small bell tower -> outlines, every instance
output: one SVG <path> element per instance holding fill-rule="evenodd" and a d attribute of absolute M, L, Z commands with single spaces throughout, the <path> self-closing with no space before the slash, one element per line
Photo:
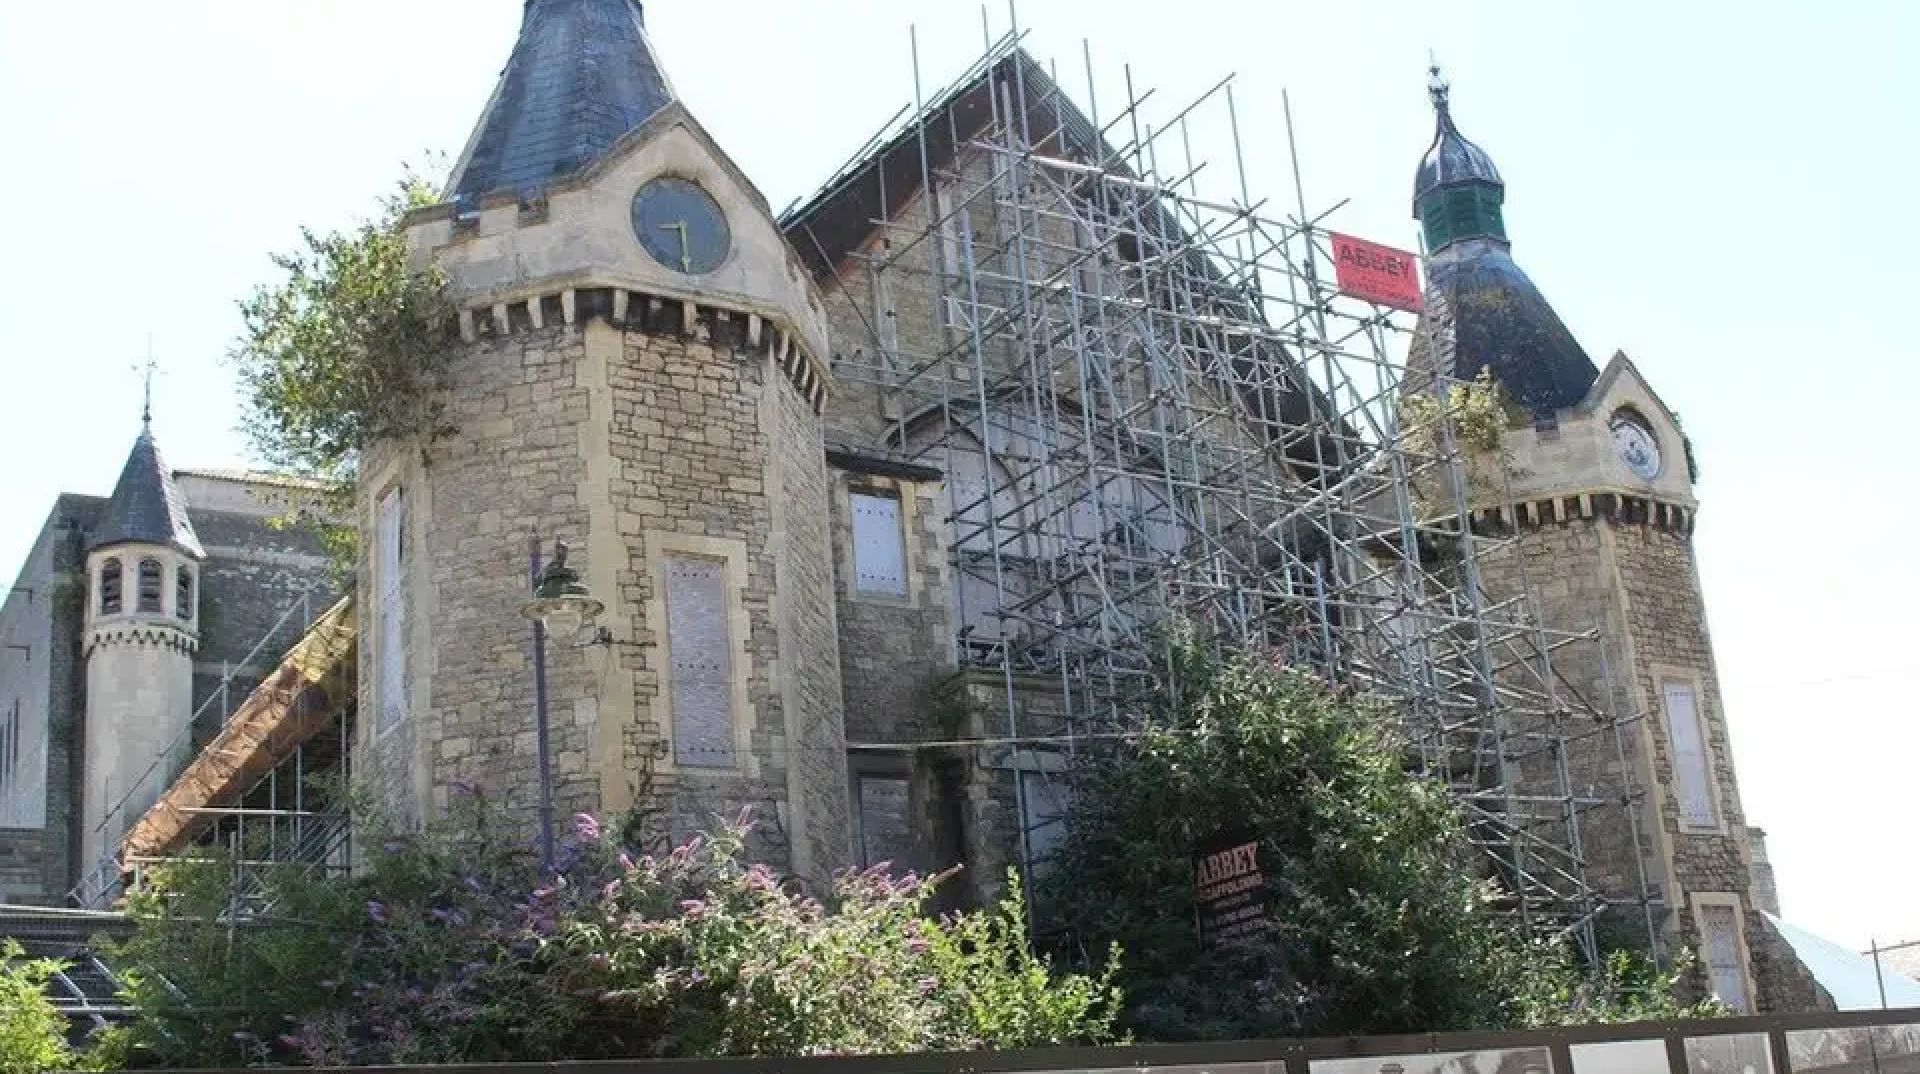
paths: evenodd
<path fill-rule="evenodd" d="M 152 432 L 150 406 L 142 415 L 142 427 L 90 542 L 87 556 L 86 683 L 81 851 L 83 872 L 117 851 L 122 836 L 178 774 L 190 755 L 193 659 L 199 643 L 199 576 L 204 554 Z"/>

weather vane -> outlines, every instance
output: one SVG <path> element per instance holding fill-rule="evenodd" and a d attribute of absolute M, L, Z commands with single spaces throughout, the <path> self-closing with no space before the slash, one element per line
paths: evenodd
<path fill-rule="evenodd" d="M 1444 108 L 1447 103 L 1450 86 L 1443 74 L 1435 52 L 1429 48 L 1429 92 L 1436 107 Z"/>
<path fill-rule="evenodd" d="M 143 376 L 143 396 L 142 419 L 143 425 L 151 425 L 152 392 L 154 376 L 158 368 L 151 337 L 148 338 L 147 356 L 144 365 L 137 364 L 133 367 L 135 372 Z"/>

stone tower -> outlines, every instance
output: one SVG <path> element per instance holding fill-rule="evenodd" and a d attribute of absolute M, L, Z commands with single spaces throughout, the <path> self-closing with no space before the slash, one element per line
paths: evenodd
<path fill-rule="evenodd" d="M 83 872 L 117 850 L 122 836 L 162 792 L 190 755 L 194 654 L 198 646 L 198 576 L 204 553 L 152 434 L 149 418 L 144 422 L 89 545 L 87 561 L 88 592 L 85 637 L 84 756 L 80 842 Z"/>
<path fill-rule="evenodd" d="M 1690 447 L 1674 415 L 1623 353 L 1598 368 L 1512 257 L 1503 215 L 1505 184 L 1487 153 L 1460 134 L 1436 70 L 1432 92 L 1438 130 L 1417 174 L 1413 206 L 1428 248 L 1428 298 L 1408 360 L 1408 388 L 1418 390 L 1437 374 L 1466 380 L 1487 372 L 1511 402 L 1504 460 L 1474 459 L 1467 494 L 1476 530 L 1510 538 L 1480 566 L 1490 600 L 1527 596 L 1546 627 L 1593 637 L 1552 654 L 1559 687 L 1623 721 L 1618 737 L 1603 727 L 1570 726 L 1564 750 L 1577 782 L 1596 799 L 1582 821 L 1588 878 L 1612 904 L 1609 919 L 1645 937 L 1648 925 L 1669 951 L 1682 944 L 1695 951 L 1713 989 L 1733 1006 L 1748 1010 L 1770 1006 L 1769 929 L 1754 902 L 1752 862 L 1692 542 L 1696 513 Z"/>
<path fill-rule="evenodd" d="M 821 411 L 829 388 L 824 310 L 814 285 L 776 227 L 767 202 L 680 102 L 656 58 L 636 0 L 527 0 L 519 39 L 449 184 L 447 201 L 408 220 L 416 263 L 445 271 L 461 328 L 445 400 L 451 432 L 431 442 L 375 444 L 362 465 L 361 506 L 368 643 L 362 647 L 362 772 L 405 817 L 432 816 L 463 783 L 527 809 L 537 786 L 533 656 L 527 603 L 531 539 L 564 538 L 583 582 L 606 605 L 601 642 L 552 641 L 546 656 L 557 811 L 620 814 L 638 802 L 679 833 L 750 808 L 763 841 L 753 851 L 801 876 L 823 877 L 847 858 L 847 781 Z"/>

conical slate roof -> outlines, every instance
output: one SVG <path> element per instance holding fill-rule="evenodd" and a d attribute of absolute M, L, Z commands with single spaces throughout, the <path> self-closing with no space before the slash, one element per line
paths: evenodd
<path fill-rule="evenodd" d="M 595 161 L 618 140 L 676 99 L 647 39 L 639 0 L 527 0 L 520 36 L 464 156 L 455 169 L 448 186 L 450 198 L 467 204 L 492 193 L 510 191 L 527 196 Z"/>
<path fill-rule="evenodd" d="M 1598 369 L 1535 284 L 1512 258 L 1503 243 L 1477 238 L 1448 249 L 1448 255 L 1430 259 L 1428 266 L 1428 308 L 1419 331 L 1448 336 L 1439 352 L 1446 357 L 1446 372 L 1465 381 L 1475 378 L 1483 368 L 1517 402 L 1538 419 L 1581 403 L 1599 376 Z"/>
<path fill-rule="evenodd" d="M 149 425 L 138 436 L 100 520 L 90 548 L 96 550 L 124 543 L 145 543 L 171 546 L 198 559 L 204 556 L 187 511 L 154 440 Z"/>

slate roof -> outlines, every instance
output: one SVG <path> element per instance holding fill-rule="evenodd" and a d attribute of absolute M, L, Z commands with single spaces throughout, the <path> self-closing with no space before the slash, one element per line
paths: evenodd
<path fill-rule="evenodd" d="M 928 102 L 921 113 L 877 135 L 859 155 L 810 197 L 781 213 L 778 222 L 792 247 L 827 289 L 847 258 L 873 233 L 875 219 L 896 219 L 913 199 L 921 198 L 921 176 L 952 167 L 963 148 L 987 130 L 996 117 L 994 94 L 1004 88 L 1025 107 L 1022 122 L 1042 153 L 1103 162 L 1111 173 L 1130 175 L 1118 154 L 1026 49 L 1013 45 L 993 51 L 946 91 Z M 1284 382 L 1263 401 L 1259 389 L 1247 388 L 1246 405 L 1289 428 L 1279 446 L 1303 481 L 1337 481 L 1330 462 L 1344 456 L 1323 429 L 1337 423 L 1339 438 L 1353 439 L 1354 431 L 1335 419 L 1336 409 L 1280 344 L 1262 344 L 1255 349 L 1281 373 L 1278 377 L 1246 376 L 1246 383 Z M 1167 249 L 1187 248 L 1182 255 L 1198 304 L 1230 320 L 1264 324 L 1263 310 L 1238 289 L 1198 243 L 1186 241 L 1189 233 L 1171 209 L 1162 206 L 1141 228 L 1165 236 Z"/>
<path fill-rule="evenodd" d="M 1539 419 L 1582 402 L 1599 376 L 1599 370 L 1535 285 L 1511 257 L 1504 242 L 1476 238 L 1457 245 L 1428 263 L 1428 307 L 1419 329 L 1430 336 L 1441 366 L 1460 379 L 1473 379 L 1484 367 L 1512 398 Z"/>
<path fill-rule="evenodd" d="M 524 198 L 592 163 L 617 141 L 674 100 L 675 94 L 648 42 L 639 0 L 527 0 L 519 38 L 467 149 L 448 182 L 450 198 L 468 205 L 490 194 L 512 191 Z"/>
<path fill-rule="evenodd" d="M 143 428 L 132 449 L 95 530 L 90 551 L 130 542 L 167 545 L 200 559 L 205 556 L 181 498 L 155 442 L 150 426 Z"/>

